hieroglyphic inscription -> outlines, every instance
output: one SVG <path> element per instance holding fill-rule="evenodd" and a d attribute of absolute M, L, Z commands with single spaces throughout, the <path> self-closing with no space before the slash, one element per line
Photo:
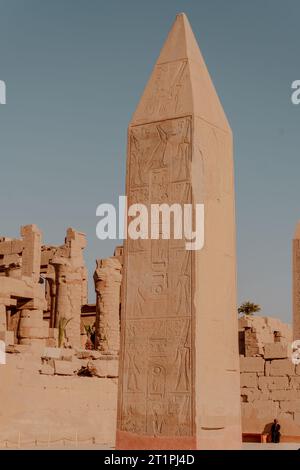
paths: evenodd
<path fill-rule="evenodd" d="M 189 90 L 189 73 L 187 60 L 178 60 L 157 65 L 151 78 L 151 87 L 147 89 L 142 101 L 140 109 L 135 118 L 137 122 L 145 116 L 154 121 L 164 120 L 169 116 L 176 116 L 184 114 L 186 102 L 185 98 Z M 161 139 L 163 142 L 163 135 L 165 130 L 163 126 L 159 130 L 162 135 Z"/>
<path fill-rule="evenodd" d="M 174 435 L 187 436 L 192 434 L 192 363 L 193 359 L 191 331 L 192 327 L 192 253 L 185 250 L 185 240 L 162 239 L 159 235 L 158 239 L 128 241 L 126 282 L 124 352 L 121 423 L 122 430 L 154 436 Z M 152 204 L 175 203 L 183 205 L 191 202 L 190 166 L 191 162 L 191 117 L 185 117 L 162 122 L 142 125 L 129 129 L 129 165 L 128 188 L 129 203 L 142 203 L 148 207 Z"/>

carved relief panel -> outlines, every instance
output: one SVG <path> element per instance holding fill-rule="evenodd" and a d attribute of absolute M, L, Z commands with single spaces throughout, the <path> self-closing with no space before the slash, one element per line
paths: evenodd
<path fill-rule="evenodd" d="M 125 332 L 123 337 L 124 361 L 121 413 L 121 426 L 123 431 L 133 432 L 154 436 L 173 435 L 192 436 L 192 367 L 193 363 L 192 344 L 192 253 L 185 250 L 185 240 L 161 239 L 163 221 L 159 220 L 159 239 L 150 240 L 127 240 L 127 251 L 126 293 L 124 313 Z M 190 176 L 191 154 L 191 117 L 187 117 L 137 126 L 129 130 L 128 188 L 129 204 L 141 203 L 150 208 L 151 204 L 176 204 L 184 205 L 192 202 Z M 149 223 L 149 237 L 151 227 Z"/>

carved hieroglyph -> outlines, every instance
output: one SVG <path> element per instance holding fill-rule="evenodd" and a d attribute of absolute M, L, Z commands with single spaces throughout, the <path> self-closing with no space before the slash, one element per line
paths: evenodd
<path fill-rule="evenodd" d="M 293 274 L 292 272 L 293 278 L 293 340 L 300 340 L 300 223 L 299 221 L 296 227 L 295 235 L 293 241 Z"/>
<path fill-rule="evenodd" d="M 124 398 L 122 416 L 122 430 L 157 436 L 168 434 L 190 435 L 192 428 L 192 372 L 191 337 L 192 305 L 191 298 L 191 253 L 185 250 L 185 240 L 129 240 L 127 258 L 126 331 L 126 351 L 124 367 Z M 191 117 L 186 117 L 138 126 L 129 130 L 129 204 L 139 201 L 148 206 L 152 203 L 191 203 L 190 178 L 191 152 Z"/>
<path fill-rule="evenodd" d="M 182 14 L 177 17 L 129 127 L 128 136 L 127 187 L 128 204 L 143 203 L 150 209 L 151 204 L 176 204 L 201 203 L 205 205 L 205 245 L 202 251 L 186 251 L 185 239 L 128 239 L 125 244 L 122 310 L 120 375 L 118 413 L 117 448 L 197 448 L 238 447 L 241 441 L 236 299 L 234 194 L 231 131 L 186 17 Z"/>

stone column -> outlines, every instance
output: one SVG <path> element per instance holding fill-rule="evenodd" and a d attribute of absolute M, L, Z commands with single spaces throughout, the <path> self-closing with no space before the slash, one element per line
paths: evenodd
<path fill-rule="evenodd" d="M 47 274 L 46 281 L 48 285 L 47 286 L 47 300 L 48 304 L 47 305 L 49 312 L 50 317 L 49 320 L 49 324 L 50 328 L 54 328 L 55 326 L 55 312 L 56 306 L 55 308 L 56 302 L 56 287 L 55 274 L 55 270 L 54 268 L 52 273 Z"/>
<path fill-rule="evenodd" d="M 57 257 L 52 260 L 52 263 L 55 269 L 56 279 L 55 281 L 56 285 L 55 292 L 56 290 L 55 316 L 54 327 L 60 329 L 65 330 L 65 337 L 61 346 L 65 346 L 80 347 L 80 327 L 81 305 L 81 279 L 79 275 L 73 272 L 72 267 L 67 259 Z"/>
<path fill-rule="evenodd" d="M 83 251 L 87 243 L 85 234 L 77 231 L 72 228 L 68 228 L 67 232 L 66 241 L 66 246 L 69 247 L 69 253 L 70 261 L 75 271 L 81 274 L 81 304 L 83 305 L 87 303 L 88 295 L 88 275 L 83 255 Z"/>
<path fill-rule="evenodd" d="M 141 202 L 149 209 L 152 204 L 179 204 L 183 210 L 185 204 L 192 204 L 194 220 L 196 216 L 196 204 L 204 204 L 205 216 L 205 244 L 202 250 L 188 251 L 185 239 L 129 239 L 125 241 L 122 307 L 121 342 L 117 435 L 116 447 L 120 449 L 144 448 L 149 449 L 211 449 L 240 447 L 241 439 L 238 334 L 236 300 L 236 253 L 232 133 L 187 19 L 183 13 L 177 17 L 130 124 L 128 132 L 127 187 L 128 205 Z"/>
<path fill-rule="evenodd" d="M 293 340 L 300 340 L 300 222 L 298 222 L 296 228 L 292 245 L 292 267 L 293 289 Z"/>
<path fill-rule="evenodd" d="M 120 292 L 122 276 L 121 271 L 122 267 L 119 260 L 114 257 L 96 261 L 96 270 L 94 274 L 94 278 L 96 294 L 96 348 L 106 353 L 118 354 L 120 345 Z"/>
<path fill-rule="evenodd" d="M 57 249 L 57 255 L 50 260 L 50 264 L 54 266 L 55 272 L 55 317 L 54 324 L 55 328 L 59 328 L 61 319 L 68 320 L 66 327 L 66 343 L 70 346 L 80 348 L 81 346 L 80 332 L 81 316 L 81 308 L 87 297 L 87 273 L 83 256 L 83 250 L 86 245 L 86 239 L 85 235 L 70 228 L 68 228 L 64 246 Z"/>
<path fill-rule="evenodd" d="M 24 247 L 22 254 L 22 276 L 32 277 L 35 282 L 39 281 L 40 274 L 41 256 L 41 232 L 36 225 L 29 225 L 21 227 L 21 236 L 23 237 Z"/>
<path fill-rule="evenodd" d="M 43 311 L 36 309 L 22 309 L 20 313 L 20 317 L 19 328 L 18 333 L 19 343 L 23 345 L 34 345 L 44 347 L 46 338 L 48 338 L 49 334 L 49 327 L 47 321 L 43 321 Z"/>
<path fill-rule="evenodd" d="M 0 331 L 5 332 L 7 328 L 6 321 L 6 305 L 0 303 Z"/>

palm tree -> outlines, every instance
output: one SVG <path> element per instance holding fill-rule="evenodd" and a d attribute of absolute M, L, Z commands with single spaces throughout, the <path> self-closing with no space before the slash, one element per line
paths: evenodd
<path fill-rule="evenodd" d="M 260 305 L 253 303 L 249 301 L 245 301 L 247 302 L 242 303 L 238 309 L 238 314 L 241 314 L 247 316 L 252 316 L 253 314 L 261 311 L 261 309 Z"/>

